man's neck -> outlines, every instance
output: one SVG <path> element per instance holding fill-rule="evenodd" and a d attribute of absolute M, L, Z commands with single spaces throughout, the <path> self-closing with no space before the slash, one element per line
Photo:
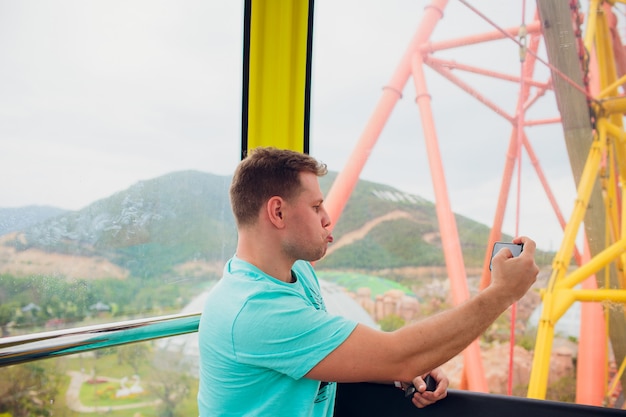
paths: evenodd
<path fill-rule="evenodd" d="M 261 217 L 257 224 L 244 228 L 238 229 L 237 257 L 255 266 L 268 275 L 277 279 L 288 283 L 292 281 L 291 269 L 296 260 L 286 255 L 282 247 L 279 234 L 275 227 Z"/>
<path fill-rule="evenodd" d="M 294 281 L 294 277 L 291 269 L 295 261 L 281 259 L 281 257 L 272 254 L 266 250 L 252 251 L 248 250 L 242 245 L 238 245 L 236 256 L 240 259 L 253 265 L 268 275 L 279 280 L 289 283 Z"/>

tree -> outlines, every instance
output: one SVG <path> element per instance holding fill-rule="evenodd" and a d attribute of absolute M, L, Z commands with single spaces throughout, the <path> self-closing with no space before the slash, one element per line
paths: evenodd
<path fill-rule="evenodd" d="M 139 369 L 142 364 L 146 363 L 148 359 L 149 347 L 146 343 L 133 343 L 118 347 L 117 351 L 118 357 L 118 363 L 122 364 L 123 363 L 127 364 L 132 367 L 135 374 L 139 374 Z"/>
<path fill-rule="evenodd" d="M 16 315 L 16 309 L 19 307 L 13 303 L 8 303 L 6 304 L 0 304 L 0 321 L 1 337 L 6 337 L 10 335 L 8 328 L 8 326 L 14 319 Z"/>
<path fill-rule="evenodd" d="M 0 414 L 6 413 L 14 417 L 40 416 L 47 417 L 52 415 L 50 404 L 54 402 L 58 393 L 61 380 L 61 373 L 55 368 L 56 362 L 45 361 L 37 361 L 28 364 L 10 366 L 3 369 L 3 377 L 0 381 Z"/>
<path fill-rule="evenodd" d="M 158 356 L 158 365 L 151 374 L 147 389 L 161 400 L 158 412 L 160 417 L 177 417 L 176 409 L 190 393 L 190 378 L 182 354 L 171 352 L 164 352 Z"/>

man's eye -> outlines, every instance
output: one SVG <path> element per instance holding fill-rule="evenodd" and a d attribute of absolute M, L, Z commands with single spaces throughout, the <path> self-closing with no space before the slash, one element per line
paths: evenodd
<path fill-rule="evenodd" d="M 320 205 L 315 205 L 317 206 L 313 206 L 314 210 L 317 212 L 319 212 L 320 208 Z"/>

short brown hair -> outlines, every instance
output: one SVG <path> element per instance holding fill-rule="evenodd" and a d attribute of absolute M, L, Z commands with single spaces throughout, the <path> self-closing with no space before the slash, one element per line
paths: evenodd
<path fill-rule="evenodd" d="M 279 196 L 288 201 L 298 195 L 301 186 L 299 176 L 300 172 L 310 172 L 323 177 L 327 172 L 327 166 L 306 154 L 290 150 L 279 149 L 272 147 L 259 147 L 254 149 L 240 162 L 235 171 L 230 188 L 230 197 L 233 213 L 239 226 L 252 224 L 256 221 L 259 211 L 265 202 L 274 196 Z"/>

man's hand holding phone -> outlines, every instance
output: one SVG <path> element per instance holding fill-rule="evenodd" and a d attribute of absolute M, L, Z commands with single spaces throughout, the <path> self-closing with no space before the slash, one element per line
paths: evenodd
<path fill-rule="evenodd" d="M 536 246 L 535 242 L 527 237 L 517 237 L 510 243 L 506 243 L 498 242 L 494 247 L 491 263 L 492 269 L 491 282 L 488 288 L 489 292 L 495 291 L 500 299 L 504 302 L 511 304 L 516 301 L 524 295 L 536 280 L 539 269 L 534 260 Z"/>
<path fill-rule="evenodd" d="M 496 242 L 493 247 L 489 269 L 492 270 L 494 256 L 504 248 L 506 248 L 511 252 L 512 257 L 516 257 L 520 255 L 523 250 L 523 243 Z"/>

